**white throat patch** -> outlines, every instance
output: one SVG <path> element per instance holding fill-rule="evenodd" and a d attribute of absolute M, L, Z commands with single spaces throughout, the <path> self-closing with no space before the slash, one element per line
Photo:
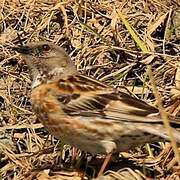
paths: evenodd
<path fill-rule="evenodd" d="M 46 82 L 51 82 L 52 79 L 53 81 L 53 77 L 60 75 L 64 72 L 64 68 L 60 67 L 56 68 L 55 68 L 47 74 L 43 74 L 42 76 L 42 74 L 38 74 L 33 80 L 32 85 L 32 89 L 45 82 L 48 83 Z"/>

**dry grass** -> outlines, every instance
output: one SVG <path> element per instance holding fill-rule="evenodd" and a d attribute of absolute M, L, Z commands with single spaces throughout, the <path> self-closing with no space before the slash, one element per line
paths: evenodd
<path fill-rule="evenodd" d="M 1 179 L 81 179 L 83 172 L 85 173 L 85 178 L 91 178 L 97 172 L 100 165 L 97 168 L 92 159 L 88 164 L 86 159 L 91 159 L 91 155 L 86 155 L 79 164 L 80 168 L 80 174 L 77 170 L 72 171 L 71 147 L 67 146 L 63 147 L 60 142 L 48 135 L 48 133 L 38 121 L 32 111 L 29 97 L 31 86 L 31 82 L 26 65 L 24 63 L 16 53 L 12 51 L 10 47 L 19 43 L 18 33 L 24 43 L 31 41 L 47 40 L 56 43 L 65 48 L 75 62 L 79 71 L 96 78 L 112 86 L 125 86 L 136 95 L 147 102 L 156 105 L 154 97 L 151 91 L 151 85 L 147 76 L 146 69 L 147 64 L 151 64 L 158 90 L 161 94 L 163 105 L 169 112 L 179 117 L 179 78 L 179 74 L 180 26 L 180 5 L 179 1 L 158 0 L 125 0 L 121 1 L 115 0 L 92 1 L 84 0 L 79 1 L 73 0 L 64 1 L 6 0 L 1 0 L 0 9 L 0 98 L 0 155 Z M 104 179 L 142 179 L 153 178 L 166 180 L 175 179 L 179 179 L 178 167 L 173 152 L 168 143 L 150 144 L 150 148 L 143 147 L 139 147 L 135 150 L 121 154 L 121 157 L 108 167 L 113 170 L 108 172 Z M 132 34 L 133 32 L 137 35 L 138 41 Z M 121 16 L 118 12 L 121 12 L 126 21 Z"/>

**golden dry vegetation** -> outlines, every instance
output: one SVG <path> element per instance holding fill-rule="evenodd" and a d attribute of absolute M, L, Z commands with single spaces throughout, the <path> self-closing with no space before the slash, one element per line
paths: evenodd
<path fill-rule="evenodd" d="M 0 7 L 0 119 L 0 173 L 1 179 L 82 179 L 83 175 L 85 180 L 93 178 L 101 166 L 103 157 L 100 155 L 93 157 L 89 154 L 85 154 L 84 157 L 77 156 L 77 162 L 72 162 L 72 148 L 67 145 L 63 146 L 61 142 L 53 138 L 43 127 L 38 121 L 32 111 L 29 97 L 31 88 L 31 81 L 27 67 L 18 54 L 10 48 L 21 43 L 43 40 L 53 42 L 65 48 L 70 55 L 77 66 L 78 70 L 88 75 L 96 78 L 114 87 L 125 86 L 135 95 L 141 99 L 155 106 L 158 104 L 152 92 L 152 85 L 147 74 L 147 65 L 151 65 L 157 88 L 160 93 L 162 102 L 164 108 L 175 116 L 179 117 L 179 99 L 180 77 L 179 73 L 180 47 L 180 0 L 174 0 L 96 0 L 92 1 L 88 0 L 69 0 L 63 1 L 49 0 L 1 0 Z M 157 143 L 145 145 L 128 152 L 121 152 L 110 164 L 107 171 L 102 179 L 126 179 L 133 180 L 154 179 L 171 180 L 180 179 L 180 168 L 176 162 L 175 157 L 170 143 Z"/>

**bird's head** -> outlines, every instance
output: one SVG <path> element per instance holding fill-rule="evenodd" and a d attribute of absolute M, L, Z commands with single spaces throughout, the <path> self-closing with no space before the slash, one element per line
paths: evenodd
<path fill-rule="evenodd" d="M 49 42 L 45 42 L 41 41 L 42 42 L 35 42 L 27 44 L 27 45 L 15 47 L 13 49 L 20 53 L 22 57 L 25 61 L 31 71 L 34 81 L 41 77 L 45 81 L 51 80 L 57 78 L 64 78 L 67 76 L 75 74 L 77 71 L 75 66 L 68 55 L 64 50 L 64 49 L 57 45 Z"/>

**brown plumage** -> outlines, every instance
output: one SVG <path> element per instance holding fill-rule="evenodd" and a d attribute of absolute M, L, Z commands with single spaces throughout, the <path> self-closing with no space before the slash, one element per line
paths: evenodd
<path fill-rule="evenodd" d="M 158 114 L 158 110 L 155 108 L 140 100 L 135 98 L 130 95 L 108 86 L 103 83 L 91 78 L 78 73 L 75 66 L 69 57 L 62 48 L 54 44 L 47 42 L 38 42 L 14 48 L 16 50 L 20 53 L 30 69 L 33 79 L 32 92 L 31 97 L 33 108 L 42 124 L 56 137 L 71 145 L 93 154 L 102 153 L 108 154 L 117 151 L 123 151 L 128 150 L 142 144 L 149 142 L 160 141 L 164 139 L 168 139 L 168 135 Z M 180 122 L 177 120 L 171 120 L 172 127 L 177 127 L 172 129 L 174 136 L 179 143 L 180 141 Z"/>

